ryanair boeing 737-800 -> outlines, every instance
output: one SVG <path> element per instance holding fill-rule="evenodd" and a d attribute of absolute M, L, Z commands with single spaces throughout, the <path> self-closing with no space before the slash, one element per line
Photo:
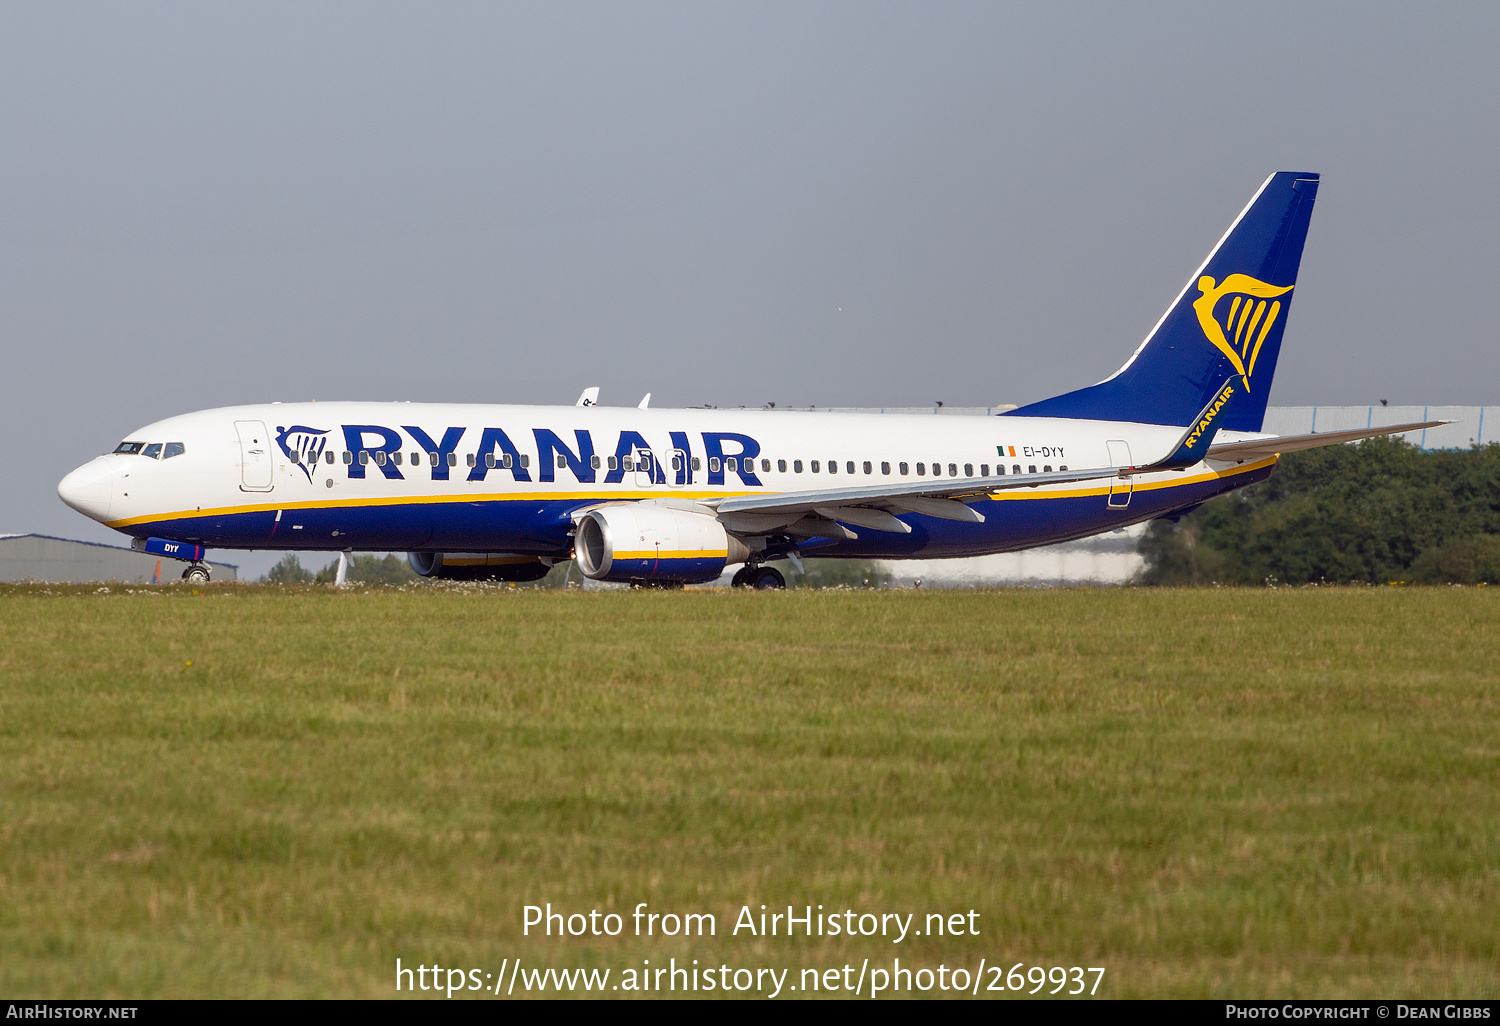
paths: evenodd
<path fill-rule="evenodd" d="M 738 563 L 734 584 L 768 589 L 785 583 L 768 561 L 789 557 L 932 558 L 998 553 L 1077 538 L 1188 510 L 1212 498 L 1268 478 L 1280 453 L 1430 426 L 1413 424 L 1363 431 L 1272 438 L 1260 432 L 1319 181 L 1315 174 L 1279 172 L 1266 180 L 1126 364 L 1103 382 L 992 417 L 942 417 L 602 407 L 586 396 L 574 407 L 341 402 L 241 406 L 187 414 L 150 424 L 62 480 L 58 494 L 69 506 L 132 537 L 135 548 L 188 562 L 185 579 L 208 580 L 207 547 L 307 551 L 405 551 L 416 572 L 429 578 L 538 580 L 555 561 L 573 558 L 589 579 L 665 585 L 710 581 Z"/>

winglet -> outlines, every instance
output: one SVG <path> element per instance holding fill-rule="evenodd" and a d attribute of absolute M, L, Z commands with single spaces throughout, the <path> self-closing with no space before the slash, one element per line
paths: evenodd
<path fill-rule="evenodd" d="M 649 408 L 649 404 L 652 396 L 652 392 L 647 392 L 638 405 L 638 409 L 645 409 Z"/>
<path fill-rule="evenodd" d="M 1243 377 L 1236 375 L 1227 380 L 1189 426 L 1171 453 L 1162 460 L 1141 468 L 1132 468 L 1132 474 L 1183 469 L 1201 462 L 1206 456 L 1216 434 L 1230 409 L 1248 391 Z"/>
<path fill-rule="evenodd" d="M 600 387 L 596 386 L 586 387 L 575 404 L 579 407 L 597 406 L 600 391 Z"/>

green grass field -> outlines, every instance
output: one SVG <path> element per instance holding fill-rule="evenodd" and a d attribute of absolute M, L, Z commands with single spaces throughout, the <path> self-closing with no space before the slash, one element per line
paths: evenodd
<path fill-rule="evenodd" d="M 0 588 L 0 992 L 11 996 L 393 996 L 396 961 L 493 971 L 518 955 L 526 966 L 627 968 L 697 958 L 704 966 L 822 968 L 900 957 L 910 967 L 988 963 L 1106 967 L 1101 996 L 1500 996 L 1500 589 L 1143 590 L 1010 592 L 589 593 L 494 589 L 334 591 L 225 585 L 202 588 Z M 846 939 L 728 936 L 740 906 L 761 904 L 875 912 L 979 912 L 980 936 Z M 563 911 L 715 912 L 711 939 L 601 938 L 522 938 L 522 905 L 549 902 Z"/>

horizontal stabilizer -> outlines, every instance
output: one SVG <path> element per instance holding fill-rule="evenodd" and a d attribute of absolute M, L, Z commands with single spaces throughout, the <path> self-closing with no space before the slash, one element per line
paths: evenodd
<path fill-rule="evenodd" d="M 1437 420 L 1396 425 L 1385 427 L 1286 436 L 1214 445 L 1209 448 L 1206 458 L 1214 460 L 1243 460 L 1396 434 L 1400 434 L 1448 424 L 1452 421 Z"/>

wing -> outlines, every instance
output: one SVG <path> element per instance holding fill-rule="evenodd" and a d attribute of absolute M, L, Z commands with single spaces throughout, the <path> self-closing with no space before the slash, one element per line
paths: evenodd
<path fill-rule="evenodd" d="M 803 537 L 858 537 L 839 522 L 897 533 L 910 533 L 911 528 L 895 515 L 912 512 L 957 521 L 984 522 L 984 516 L 958 500 L 1009 490 L 1117 477 L 1125 468 L 1109 468 L 984 478 L 941 479 L 846 488 L 730 497 L 720 500 L 703 500 L 703 504 L 714 508 L 725 528 L 743 535 L 779 531 Z"/>
<path fill-rule="evenodd" d="M 1398 434 L 1443 425 L 1452 422 L 1439 420 L 1424 422 L 1410 423 L 1378 428 L 1338 431 L 1279 437 L 1214 445 L 1209 448 L 1206 458 L 1210 460 L 1244 460 L 1394 434 Z"/>

